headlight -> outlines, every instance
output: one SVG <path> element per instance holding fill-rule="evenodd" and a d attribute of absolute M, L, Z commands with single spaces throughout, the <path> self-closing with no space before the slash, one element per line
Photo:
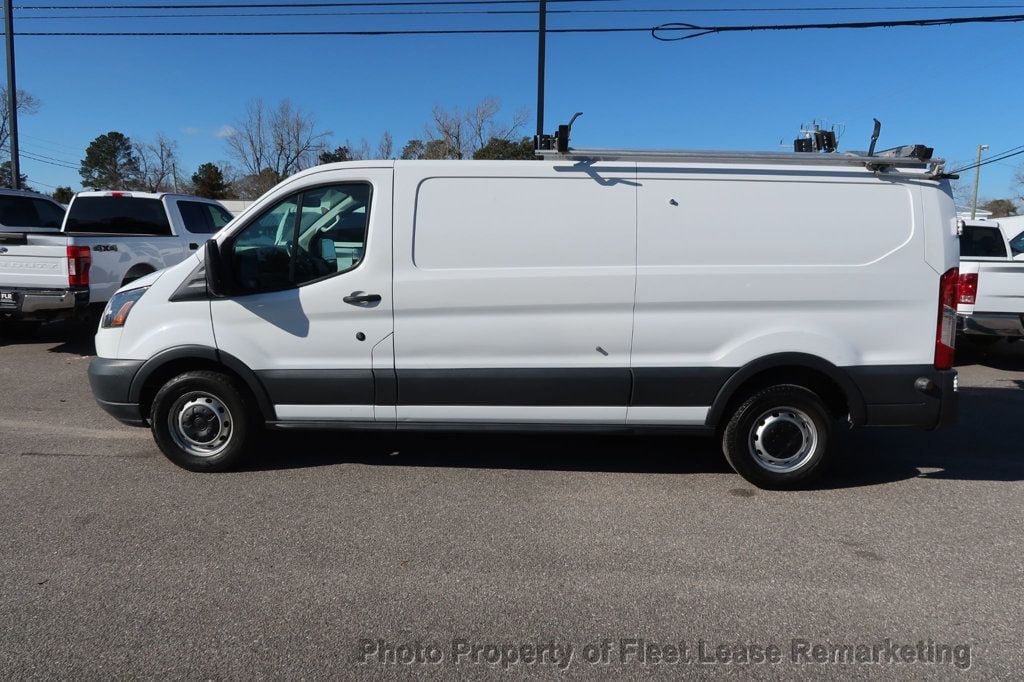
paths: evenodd
<path fill-rule="evenodd" d="M 117 293 L 111 298 L 104 313 L 101 324 L 102 328 L 119 327 L 123 327 L 130 312 L 134 305 L 143 295 L 149 287 L 141 287 Z"/>

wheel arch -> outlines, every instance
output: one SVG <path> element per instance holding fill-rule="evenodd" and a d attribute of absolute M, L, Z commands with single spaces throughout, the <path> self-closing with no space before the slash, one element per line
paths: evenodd
<path fill-rule="evenodd" d="M 160 386 L 175 375 L 192 370 L 203 369 L 221 372 L 232 377 L 248 390 L 255 401 L 264 420 L 271 421 L 277 417 L 266 390 L 253 371 L 232 355 L 208 346 L 189 345 L 169 348 L 153 356 L 140 367 L 132 381 L 129 390 L 129 401 L 139 404 L 141 414 L 147 417 L 154 397 Z"/>
<path fill-rule="evenodd" d="M 147 263 L 136 263 L 129 268 L 122 279 L 121 286 L 124 286 L 133 281 L 156 271 L 155 267 Z"/>
<path fill-rule="evenodd" d="M 754 360 L 737 370 L 725 383 L 716 396 L 705 422 L 707 426 L 717 427 L 728 417 L 731 408 L 760 389 L 777 383 L 790 383 L 802 386 L 818 393 L 836 417 L 848 412 L 851 424 L 856 426 L 864 424 L 866 412 L 865 402 L 860 390 L 847 372 L 821 357 L 803 353 L 778 353 Z"/>

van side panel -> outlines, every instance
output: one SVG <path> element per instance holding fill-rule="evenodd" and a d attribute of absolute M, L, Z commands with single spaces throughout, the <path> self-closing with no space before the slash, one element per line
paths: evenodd
<path fill-rule="evenodd" d="M 602 170 L 599 165 L 583 170 L 566 163 L 554 167 L 548 162 L 501 162 L 464 164 L 396 164 L 395 260 L 395 345 L 399 421 L 521 421 L 539 418 L 530 408 L 541 406 L 581 407 L 552 411 L 559 421 L 623 423 L 630 394 L 629 360 L 635 278 L 635 184 L 631 167 Z"/>
<path fill-rule="evenodd" d="M 638 276 L 632 357 L 634 370 L 634 406 L 651 405 L 639 396 L 660 395 L 659 402 L 704 409 L 732 372 L 758 359 L 781 353 L 800 353 L 820 358 L 838 367 L 930 365 L 933 360 L 938 276 L 926 261 L 918 186 L 879 179 L 867 172 L 669 168 L 644 168 L 638 168 Z M 629 422 L 647 419 L 644 410 L 631 408 Z"/>

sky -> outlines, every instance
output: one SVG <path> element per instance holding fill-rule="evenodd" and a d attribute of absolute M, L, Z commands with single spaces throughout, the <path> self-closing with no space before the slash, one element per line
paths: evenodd
<path fill-rule="evenodd" d="M 840 151 L 867 149 L 874 116 L 883 122 L 879 148 L 920 142 L 936 148 L 936 155 L 967 165 L 973 161 L 978 144 L 990 145 L 985 155 L 1024 145 L 1024 87 L 1024 23 L 920 28 L 732 33 L 668 43 L 655 41 L 648 33 L 548 34 L 545 127 L 549 132 L 577 111 L 585 112 L 573 127 L 573 146 L 753 150 L 787 150 L 802 126 L 819 120 L 840 132 Z M 366 138 L 374 149 L 385 129 L 394 136 L 396 153 L 409 138 L 421 137 L 433 106 L 466 109 L 488 96 L 501 99 L 504 119 L 524 108 L 529 114 L 523 135 L 534 133 L 537 77 L 536 34 L 351 37 L 66 37 L 16 36 L 17 85 L 42 101 L 39 113 L 19 118 L 22 150 L 43 160 L 21 159 L 31 185 L 45 192 L 60 184 L 80 189 L 79 162 L 92 138 L 115 129 L 139 141 L 151 141 L 159 132 L 177 141 L 182 176 L 204 162 L 231 161 L 222 135 L 243 116 L 247 101 L 259 96 L 272 105 L 285 97 L 315 117 L 320 130 L 331 131 L 331 146 Z M 230 10 L 83 10 L 79 6 L 186 4 L 189 0 L 15 0 L 15 31 L 272 31 L 452 28 L 536 28 L 535 4 L 394 7 L 385 11 L 513 9 L 525 14 L 351 16 L 352 12 L 381 11 L 379 7 Z M 549 4 L 548 27 L 648 27 L 671 21 L 711 25 L 890 20 L 993 14 L 1024 14 L 1024 5 L 990 0 L 973 3 L 978 9 L 915 9 L 888 11 L 879 7 L 972 4 L 971 0 L 823 0 L 607 0 Z M 980 195 L 988 199 L 1014 195 L 1014 172 L 1024 161 L 1023 155 L 982 168 Z M 290 12 L 320 13 L 299 17 L 182 17 L 182 13 Z M 564 10 L 677 10 L 657 12 L 557 13 Z M 71 10 L 29 10 L 52 4 L 76 5 Z M 836 6 L 874 7 L 870 10 L 814 11 Z M 778 7 L 800 7 L 800 11 L 772 12 Z M 150 18 L 110 17 L 142 14 Z"/>

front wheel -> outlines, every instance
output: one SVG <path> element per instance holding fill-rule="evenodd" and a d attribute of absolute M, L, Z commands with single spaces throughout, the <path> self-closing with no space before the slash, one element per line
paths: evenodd
<path fill-rule="evenodd" d="M 732 413 L 722 435 L 722 447 L 726 458 L 735 471 L 758 487 L 770 489 L 792 488 L 804 485 L 820 474 L 826 465 L 832 424 L 832 420 L 822 400 L 812 391 L 796 385 L 778 385 L 761 390 L 746 400 Z"/>
<path fill-rule="evenodd" d="M 193 471 L 214 472 L 227 470 L 237 465 L 246 455 L 257 427 L 254 410 L 248 397 L 229 377 L 213 371 L 191 371 L 176 376 L 163 385 L 154 397 L 150 418 L 151 428 L 155 441 L 167 457 L 178 466 Z"/>

